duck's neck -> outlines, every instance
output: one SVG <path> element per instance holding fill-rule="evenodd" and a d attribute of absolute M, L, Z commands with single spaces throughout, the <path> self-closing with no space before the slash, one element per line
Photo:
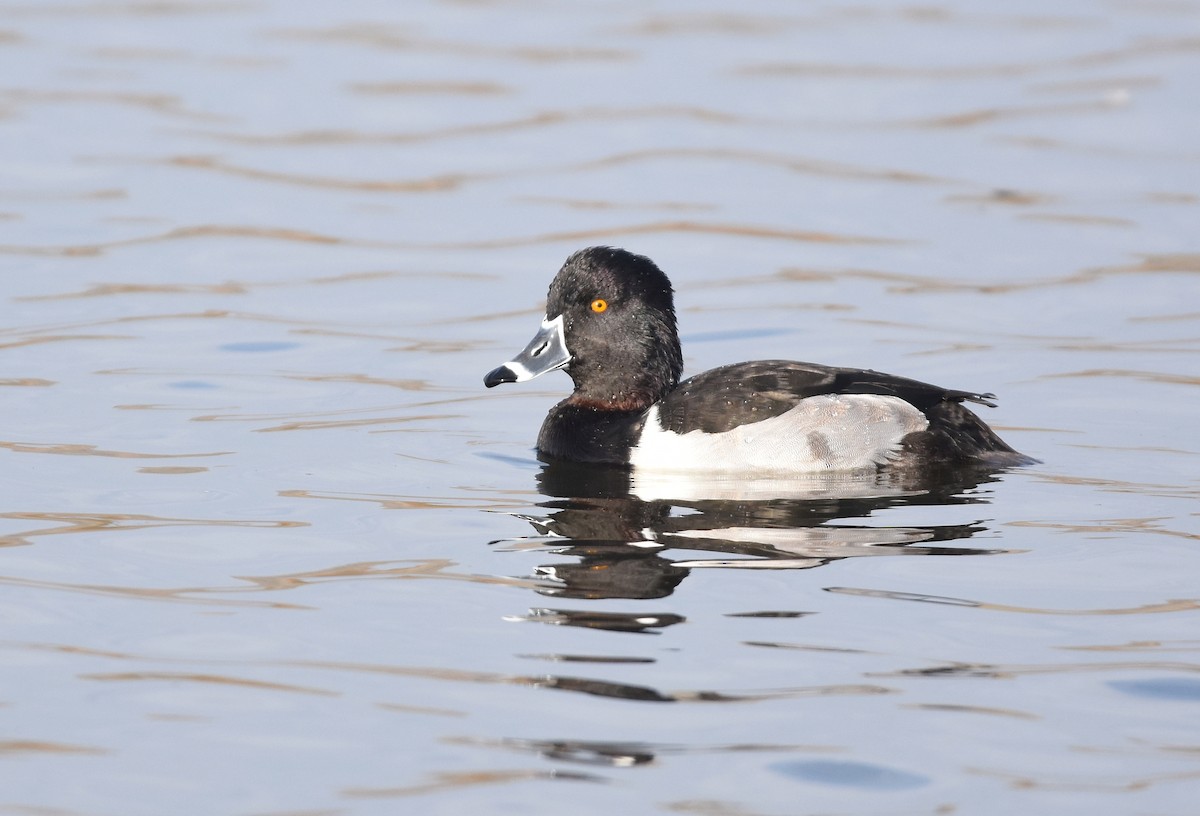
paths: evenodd
<path fill-rule="evenodd" d="M 642 411 L 661 400 L 675 388 L 679 380 L 681 364 L 678 356 L 664 355 L 657 359 L 642 362 L 635 366 L 593 366 L 573 364 L 568 370 L 575 384 L 575 389 L 565 404 L 602 411 Z"/>
<path fill-rule="evenodd" d="M 632 392 L 602 396 L 588 396 L 577 391 L 564 401 L 565 405 L 597 411 L 611 411 L 618 412 L 645 411 L 662 397 L 656 398 L 644 392 Z"/>

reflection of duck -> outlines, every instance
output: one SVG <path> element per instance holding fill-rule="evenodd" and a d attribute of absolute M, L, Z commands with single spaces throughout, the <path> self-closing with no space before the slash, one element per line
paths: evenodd
<path fill-rule="evenodd" d="M 959 472 L 956 477 L 912 478 L 900 483 L 882 473 L 870 484 L 855 482 L 847 495 L 839 495 L 844 479 L 810 477 L 791 484 L 785 498 L 758 499 L 698 498 L 645 500 L 629 492 L 630 474 L 622 468 L 559 462 L 545 465 L 539 476 L 539 490 L 555 498 L 543 504 L 549 514 L 520 516 L 533 525 L 538 536 L 506 542 L 526 552 L 535 546 L 579 561 L 542 565 L 534 571 L 548 583 L 538 592 L 551 597 L 594 600 L 603 598 L 654 599 L 669 596 L 693 568 L 808 569 L 846 558 L 887 555 L 987 555 L 1006 551 L 942 545 L 970 537 L 987 529 L 979 523 L 899 527 L 835 522 L 848 519 L 864 519 L 896 506 L 979 504 L 987 499 L 964 493 L 996 477 L 977 471 Z M 677 616 L 538 609 L 525 620 L 626 631 L 652 631 L 683 620 Z M 687 551 L 689 558 L 667 558 L 666 551 Z"/>
<path fill-rule="evenodd" d="M 639 472 L 742 473 L 781 475 L 832 471 L 872 473 L 881 468 L 925 471 L 933 467 L 985 462 L 996 467 L 1032 462 L 1007 445 L 963 403 L 992 404 L 993 395 L 952 390 L 873 371 L 776 360 L 741 363 L 713 369 L 680 383 L 682 360 L 670 282 L 651 260 L 619 249 L 593 246 L 570 256 L 550 286 L 543 327 L 520 355 L 485 376 L 486 386 L 525 380 L 564 367 L 574 381 L 574 393 L 549 412 L 537 440 L 542 458 L 629 465 Z"/>

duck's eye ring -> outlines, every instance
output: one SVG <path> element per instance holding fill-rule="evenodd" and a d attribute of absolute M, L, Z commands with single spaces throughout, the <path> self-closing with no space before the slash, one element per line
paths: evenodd
<path fill-rule="evenodd" d="M 607 310 L 608 306 L 608 302 L 600 297 L 591 302 L 590 307 L 593 312 L 597 313 L 601 313 Z"/>

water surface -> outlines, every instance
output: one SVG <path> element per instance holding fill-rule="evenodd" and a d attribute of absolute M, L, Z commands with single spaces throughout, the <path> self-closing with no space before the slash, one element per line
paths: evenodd
<path fill-rule="evenodd" d="M 1196 402 L 1200 353 L 1200 6 L 1190 2 L 906 4 L 450 2 L 63 2 L 5 3 L 0 20 L 0 413 L 1 542 L 0 812 L 71 814 L 679 813 L 712 816 L 842 813 L 1191 813 L 1200 791 L 1200 526 Z M 652 256 L 674 279 L 688 373 L 736 360 L 782 357 L 873 368 L 1001 397 L 984 418 L 1041 466 L 920 483 L 827 479 L 773 486 L 638 484 L 539 465 L 531 448 L 543 414 L 568 388 L 562 374 L 486 392 L 480 379 L 533 335 L 548 279 L 573 249 L 612 242 Z"/>

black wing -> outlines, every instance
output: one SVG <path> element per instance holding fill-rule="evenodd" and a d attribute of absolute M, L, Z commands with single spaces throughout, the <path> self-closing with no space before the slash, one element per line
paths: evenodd
<path fill-rule="evenodd" d="M 824 394 L 872 394 L 896 396 L 926 412 L 945 402 L 960 403 L 965 400 L 994 407 L 994 394 L 980 394 L 948 389 L 875 371 L 832 367 L 793 361 L 765 360 L 728 365 L 710 370 L 684 381 L 661 402 L 660 421 L 664 428 L 679 433 L 700 430 L 711 433 L 725 432 L 742 425 L 763 420 L 786 412 L 804 398 Z"/>

